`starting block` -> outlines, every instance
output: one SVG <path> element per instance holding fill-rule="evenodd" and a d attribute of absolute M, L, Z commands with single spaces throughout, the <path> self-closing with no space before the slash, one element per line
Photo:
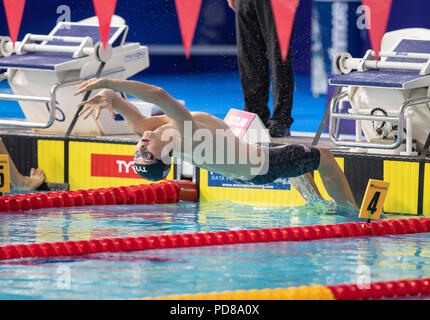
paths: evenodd
<path fill-rule="evenodd" d="M 7 69 L 0 76 L 0 81 L 7 79 L 14 94 L 0 94 L 0 100 L 18 101 L 22 110 L 26 117 L 25 121 L 6 119 L 0 119 L 0 126 L 10 126 L 29 127 L 38 132 L 63 134 L 67 132 L 77 110 L 77 106 L 83 99 L 84 95 L 74 96 L 80 82 L 96 76 L 103 64 L 100 78 L 121 79 L 126 79 L 149 67 L 149 61 L 148 48 L 137 43 L 125 43 L 129 27 L 116 18 L 117 24 L 112 24 L 106 50 L 102 47 L 98 26 L 90 18 L 79 22 L 61 22 L 47 35 L 27 34 L 22 41 L 17 41 L 14 48 L 9 37 L 0 37 L 0 70 Z M 122 117 L 118 117 L 114 120 L 106 113 L 101 113 L 99 120 L 92 118 L 78 120 L 72 132 L 76 135 L 86 135 L 95 136 L 115 134 L 132 134 Z"/>
<path fill-rule="evenodd" d="M 381 44 L 380 60 L 376 60 L 376 53 L 370 49 L 363 58 L 357 59 L 353 58 L 347 53 L 338 54 L 334 61 L 335 68 L 339 74 L 329 80 L 330 85 L 341 87 L 340 93 L 333 95 L 330 106 L 330 117 L 329 134 L 332 141 L 339 146 L 350 147 L 351 151 L 399 155 L 416 156 L 422 150 L 430 131 L 430 30 L 424 29 L 403 29 L 385 34 Z M 336 126 L 341 119 L 355 121 L 355 141 L 340 140 L 336 132 Z M 347 113 L 338 112 L 338 105 L 343 102 L 349 102 L 352 107 Z M 362 140 L 363 133 L 367 141 Z"/>

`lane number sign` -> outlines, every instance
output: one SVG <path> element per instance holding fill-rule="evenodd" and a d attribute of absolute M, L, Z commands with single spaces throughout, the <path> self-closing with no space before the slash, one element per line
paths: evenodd
<path fill-rule="evenodd" d="M 380 180 L 370 179 L 368 183 L 362 204 L 360 210 L 359 217 L 364 218 L 377 220 L 379 219 L 383 209 L 383 207 L 390 184 L 389 182 L 382 181 Z"/>
<path fill-rule="evenodd" d="M 7 155 L 0 155 L 0 192 L 6 192 L 4 193 L 10 192 L 10 179 L 9 160 L 9 156 Z"/>

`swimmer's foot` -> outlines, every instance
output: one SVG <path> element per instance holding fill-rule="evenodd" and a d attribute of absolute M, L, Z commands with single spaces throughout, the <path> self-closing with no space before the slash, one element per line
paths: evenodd
<path fill-rule="evenodd" d="M 32 168 L 29 176 L 24 176 L 20 179 L 14 184 L 14 188 L 18 190 L 34 190 L 38 188 L 44 181 L 45 180 L 45 176 L 44 172 L 40 169 L 38 168 L 36 169 Z"/>

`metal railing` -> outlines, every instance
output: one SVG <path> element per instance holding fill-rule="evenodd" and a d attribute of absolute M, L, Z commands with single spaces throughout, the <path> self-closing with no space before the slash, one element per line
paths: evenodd
<path fill-rule="evenodd" d="M 79 84 L 79 83 L 93 77 L 88 77 L 84 79 L 72 80 L 57 83 L 53 85 L 50 91 L 50 97 L 29 96 L 12 94 L 4 94 L 0 93 L 0 100 L 13 101 L 31 101 L 35 102 L 48 103 L 50 108 L 49 117 L 48 122 L 32 122 L 24 120 L 4 119 L 0 119 L 0 126 L 22 127 L 29 128 L 35 128 L 46 129 L 50 127 L 54 123 L 55 119 L 57 91 L 61 88 L 68 86 Z M 123 71 L 123 68 L 116 68 L 104 74 L 94 75 L 94 77 L 102 77 L 106 75 L 110 75 L 114 73 Z M 0 81 L 4 80 L 8 77 L 4 74 L 0 74 Z"/>
<path fill-rule="evenodd" d="M 41 129 L 49 128 L 54 123 L 55 117 L 56 96 L 57 88 L 55 87 L 59 84 L 53 86 L 51 90 L 51 96 L 49 97 L 30 96 L 0 93 L 0 100 L 13 101 L 29 101 L 46 103 L 50 105 L 50 109 L 49 118 L 47 122 L 32 122 L 24 120 L 4 119 L 0 119 L 0 126 L 11 126 L 15 127 L 36 128 L 43 128 Z M 0 81 L 5 79 L 7 77 L 2 77 L 4 79 L 0 78 Z"/>
<path fill-rule="evenodd" d="M 338 146 L 349 147 L 364 148 L 387 149 L 396 149 L 403 143 L 405 113 L 406 109 L 413 106 L 430 102 L 430 96 L 406 100 L 401 104 L 403 105 L 399 108 L 398 117 L 374 115 L 350 114 L 337 113 L 336 108 L 337 104 L 348 95 L 347 91 L 343 91 L 332 98 L 330 105 L 329 134 L 331 141 Z M 398 130 L 397 139 L 391 144 L 384 144 L 368 142 L 348 141 L 340 141 L 336 134 L 335 119 L 357 120 L 389 122 L 398 124 Z"/>

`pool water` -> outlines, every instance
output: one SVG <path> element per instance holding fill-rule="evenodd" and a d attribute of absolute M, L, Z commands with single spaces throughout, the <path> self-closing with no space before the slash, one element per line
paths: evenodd
<path fill-rule="evenodd" d="M 430 273 L 430 237 L 426 233 L 420 234 L 373 237 L 331 239 L 297 242 L 283 242 L 156 250 L 60 257 L 51 259 L 18 259 L 0 262 L 0 299 L 122 299 L 164 296 L 174 294 L 206 293 L 216 291 L 258 289 L 320 284 L 363 283 L 427 277 Z M 135 206 L 128 205 L 41 209 L 23 213 L 1 213 L 0 218 L 0 245 L 136 236 L 246 229 L 342 223 L 359 221 L 357 212 L 336 208 L 331 201 L 317 202 L 300 207 L 276 208 L 265 208 L 240 205 L 227 201 L 217 202 Z"/>

